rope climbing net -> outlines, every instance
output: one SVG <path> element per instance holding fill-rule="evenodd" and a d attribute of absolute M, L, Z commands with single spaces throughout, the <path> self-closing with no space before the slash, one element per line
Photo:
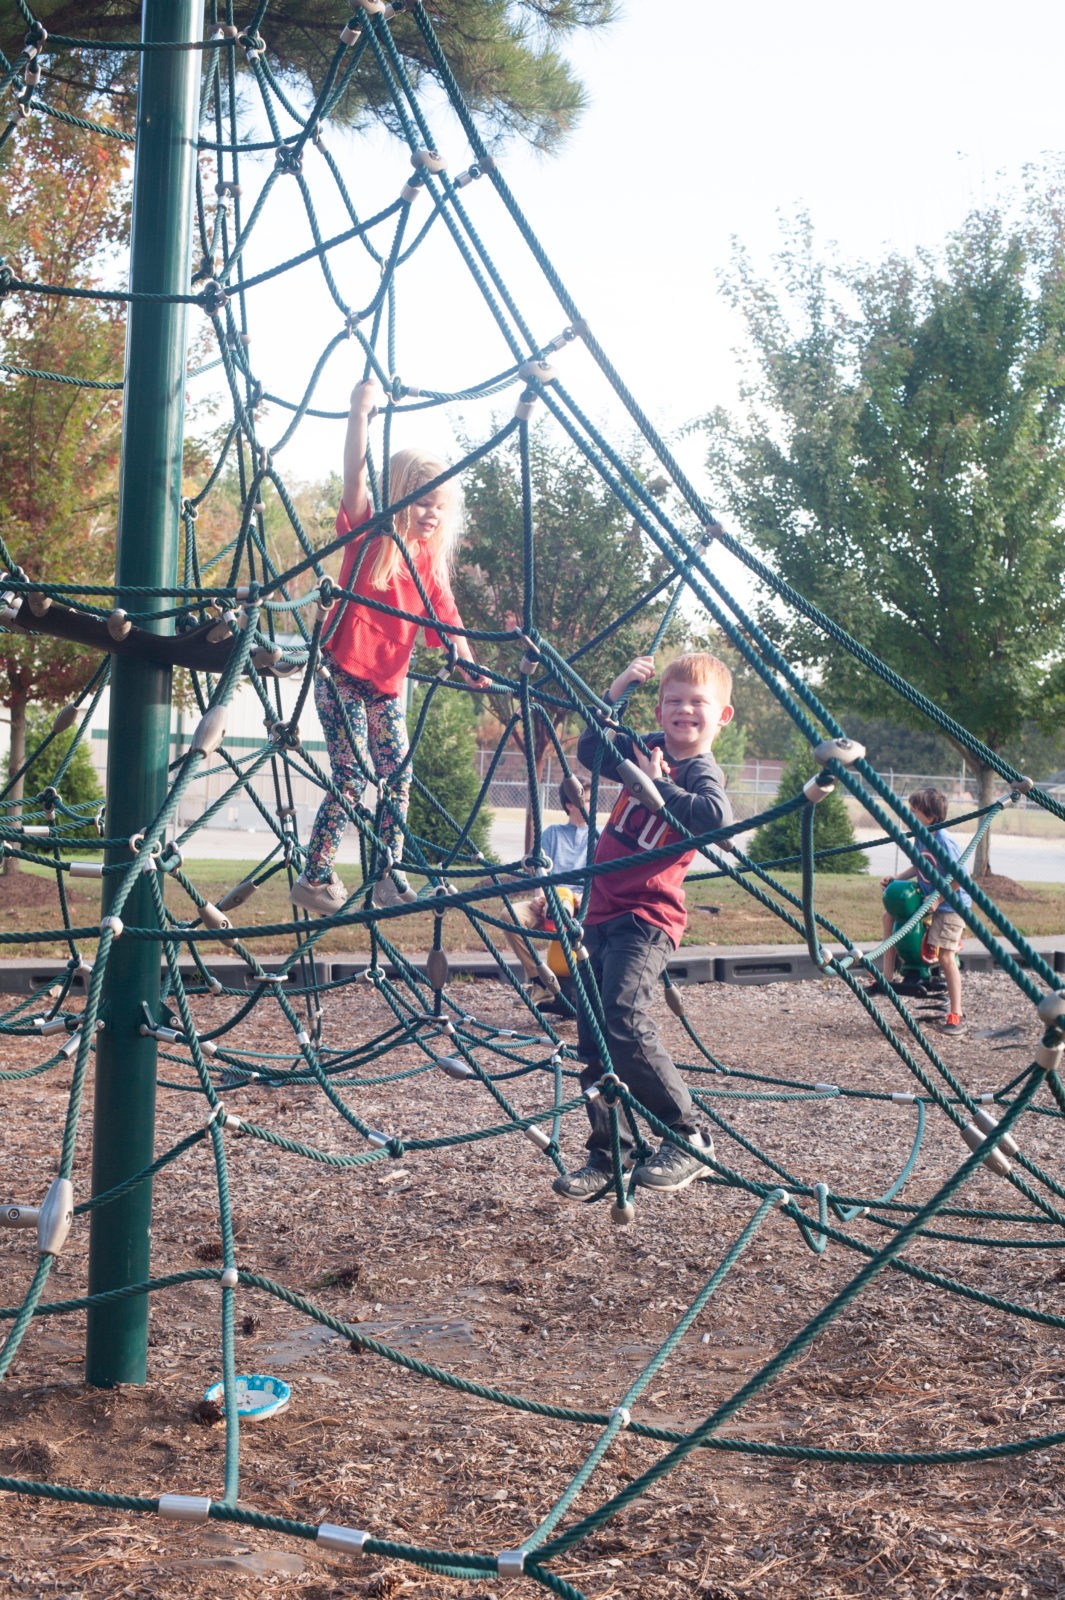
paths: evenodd
<path fill-rule="evenodd" d="M 960 910 L 952 863 L 725 583 L 723 570 L 749 574 L 1002 778 L 1006 795 L 977 818 L 981 831 L 1021 795 L 1061 819 L 1061 808 L 786 585 L 719 524 L 621 378 L 530 228 L 463 100 L 425 8 L 365 0 L 354 18 L 340 18 L 334 59 L 303 101 L 272 73 L 265 47 L 271 15 L 265 2 L 243 28 L 224 12 L 203 41 L 194 266 L 183 301 L 203 320 L 190 389 L 214 394 L 228 416 L 215 457 L 182 502 L 181 582 L 151 591 L 29 579 L 4 543 L 3 627 L 73 640 L 92 661 L 83 691 L 57 722 L 76 740 L 51 788 L 22 804 L 0 795 L 2 849 L 54 877 L 62 925 L 0 934 L 6 949 L 48 940 L 68 950 L 64 971 L 3 1013 L 11 1128 L 33 1116 L 35 1086 L 71 1074 L 55 1172 L 43 1196 L 11 1196 L 2 1220 L 37 1232 L 37 1264 L 22 1268 L 18 1245 L 0 1373 L 8 1381 L 41 1318 L 89 1312 L 105 1298 L 164 1298 L 192 1284 L 217 1287 L 222 1304 L 216 1365 L 228 1395 L 237 1394 L 236 1305 L 268 1300 L 422 1383 L 562 1423 L 592 1441 L 576 1470 L 514 1549 L 473 1551 L 247 1505 L 242 1495 L 239 1413 L 227 1407 L 224 1478 L 218 1494 L 116 1494 L 8 1474 L 0 1487 L 13 1494 L 278 1530 L 342 1554 L 383 1555 L 459 1580 L 518 1576 L 561 1596 L 581 1593 L 558 1569 L 576 1547 L 697 1451 L 753 1448 L 722 1431 L 890 1267 L 937 1291 L 1061 1330 L 1065 1316 L 983 1292 L 952 1274 L 948 1250 L 960 1238 L 1006 1250 L 1062 1248 L 1063 1182 L 1028 1152 L 1065 1108 L 1060 1075 L 1065 1004 L 1055 972 L 962 865 L 968 927 L 1033 1011 L 1030 1065 L 979 1097 L 940 1055 L 918 1012 L 896 994 L 869 995 L 861 981 L 886 946 L 865 951 L 817 910 L 814 814 L 834 787 L 856 798 L 909 860 L 930 851 L 932 886 Z M 415 1359 L 304 1293 L 244 1264 L 229 1189 L 235 1139 L 270 1166 L 278 1185 L 306 1185 L 310 1171 L 351 1186 L 353 1207 L 371 1208 L 370 1183 L 396 1162 L 431 1162 L 480 1141 L 508 1153 L 521 1138 L 547 1179 L 564 1171 L 563 1146 L 585 1114 L 569 1017 L 581 1008 L 609 1063 L 602 1013 L 564 886 L 588 887 L 601 802 L 598 766 L 582 781 L 556 731 L 563 711 L 595 732 L 604 753 L 626 717 L 585 679 L 588 651 L 657 603 L 643 648 L 653 654 L 680 607 L 715 627 L 785 708 L 820 764 L 806 788 L 754 822 L 800 812 L 802 849 L 797 861 L 755 864 L 735 842 L 751 820 L 648 853 L 648 865 L 694 848 L 702 859 L 688 883 L 726 877 L 791 928 L 823 974 L 897 1057 L 906 1092 L 852 1091 L 856 1099 L 904 1100 L 915 1116 L 912 1149 L 884 1191 L 844 1195 L 762 1149 L 728 1101 L 776 1106 L 841 1100 L 849 1092 L 808 1072 L 734 1074 L 690 1020 L 671 982 L 665 996 L 696 1057 L 683 1065 L 725 1148 L 701 1159 L 742 1218 L 664 1342 L 602 1406 L 570 1409 Z M 286 448 L 311 418 L 341 428 L 345 414 L 320 398 L 350 381 L 353 367 L 380 380 L 385 399 L 373 451 L 383 467 L 396 423 L 418 412 L 511 413 L 474 428 L 477 441 L 453 471 L 507 448 L 521 461 L 523 541 L 513 553 L 515 626 L 438 624 L 450 662 L 423 683 L 410 749 L 415 772 L 449 698 L 471 692 L 452 677 L 455 637 L 492 656 L 493 691 L 512 706 L 474 806 L 459 818 L 426 793 L 452 839 L 434 848 L 405 821 L 405 865 L 422 901 L 376 908 L 371 892 L 391 866 L 382 827 L 397 811 L 387 783 L 370 807 L 337 787 L 300 732 L 337 607 L 371 603 L 340 588 L 325 566 L 340 546 L 303 524 L 285 467 Z M 761 1229 L 788 1226 L 819 1256 L 831 1249 L 859 1265 L 757 1372 L 697 1422 L 671 1430 L 641 1420 L 637 1403 Z M 534 414 L 548 418 L 621 505 L 661 563 L 629 614 L 567 654 L 544 626 L 537 605 L 538 548 L 529 438 Z M 198 706 L 197 728 L 174 766 L 164 804 L 128 839 L 84 840 L 86 810 L 63 801 L 63 776 L 103 697 L 112 659 L 122 654 L 174 668 Z M 94 1051 L 111 1018 L 113 954 L 117 940 L 156 952 L 164 974 L 160 1010 L 143 1005 L 139 1033 L 158 1044 L 162 1087 L 177 1096 L 179 1132 L 143 1171 L 79 1199 L 74 1186 Z M 125 1289 L 45 1299 L 71 1229 L 140 1186 L 175 1187 L 202 1150 L 211 1160 L 221 1244 L 217 1265 L 181 1265 Z M 293 796 L 297 779 L 342 806 L 360 844 L 361 880 L 334 916 L 255 923 L 252 896 L 275 878 L 291 883 L 306 860 Z M 467 278 L 482 327 L 461 353 L 486 368 L 458 389 L 397 377 L 405 319 L 427 284 L 458 269 Z M 269 843 L 254 871 L 216 901 L 194 881 L 197 834 L 238 798 L 253 803 Z M 535 874 L 556 932 L 522 934 L 550 990 L 545 939 L 558 940 L 575 998 L 544 1014 L 516 977 L 502 946 L 515 925 L 513 894 Z M 588 862 L 579 873 L 558 873 L 542 849 L 537 725 L 591 819 Z M 331 153 L 330 108 L 359 75 L 375 75 L 400 137 L 372 173 Z M 48 69 L 89 42 L 48 36 L 27 9 L 24 49 L 0 67 L 15 109 L 2 137 L 28 139 L 49 119 Z M 334 327 L 295 393 L 259 313 L 266 292 L 300 274 L 291 323 L 309 294 L 331 303 Z M 525 765 L 533 826 L 529 853 L 492 863 L 470 841 L 501 761 L 517 753 Z M 604 1204 L 583 1215 L 632 1222 L 641 1200 L 621 1157 L 623 1130 L 641 1147 L 668 1132 L 609 1070 L 599 1086 L 614 1126 L 614 1173 Z M 577 396 L 581 386 L 607 385 L 675 492 L 668 505 L 638 476 Z M 446 942 L 488 955 L 511 998 L 509 1026 L 484 1020 L 448 961 Z M 322 959 L 321 943 L 338 930 L 366 934 L 364 1033 L 353 1042 L 340 1001 L 354 981 Z M 647 1467 L 577 1520 L 570 1508 L 594 1486 L 622 1432 L 662 1447 Z M 957 1130 L 957 1163 L 916 1203 L 908 1196 L 928 1126 Z M 241 484 L 236 531 L 225 542 L 202 540 L 203 512 L 226 471 Z M 306 1141 L 286 1122 L 285 1090 L 327 1103 L 337 1131 L 325 1145 Z M 430 116 L 392 36 L 401 12 L 443 91 Z M 783 1443 L 763 1448 L 787 1458 L 900 1463 L 941 1459 L 932 1452 L 835 1450 Z M 238 690 L 259 700 L 267 733 L 254 751 L 227 746 L 227 710 Z M 465 1097 L 451 1130 L 418 1126 L 419 1090 L 444 1077 Z M 65 888 L 77 876 L 108 880 L 107 913 L 98 924 L 76 925 Z M 1059 1432 L 942 1453 L 955 1462 L 1044 1449 L 1065 1439 Z M 495 260 L 519 249 L 536 282 L 524 308 Z M 68 291 L 3 268 L 0 287 L 32 301 Z M 183 796 L 207 774 L 218 795 L 192 823 L 177 825 Z M 268 498 L 282 509 L 292 559 L 282 563 L 265 527 Z M 135 927 L 123 916 L 135 889 L 148 884 L 155 921 Z M 293 197 L 309 242 L 279 262 L 277 239 L 291 228 Z M 241 1094 L 277 1090 L 271 1118 L 241 1115 Z M 407 1109 L 389 1131 L 374 1114 L 383 1084 Z M 100 380 L 0 366 L 8 378 L 98 385 Z M 989 1168 L 1001 1178 L 1009 1210 L 987 1207 L 979 1184 Z M 375 528 L 390 527 L 386 470 L 375 476 Z M 82 119 L 86 151 L 115 129 Z M 116 288 L 91 292 L 133 305 L 138 294 Z M 468 152 L 455 176 L 448 141 Z M 780 876 L 799 864 L 800 893 Z"/>

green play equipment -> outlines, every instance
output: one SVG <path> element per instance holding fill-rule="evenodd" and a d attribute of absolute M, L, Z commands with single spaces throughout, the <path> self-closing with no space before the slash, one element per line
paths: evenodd
<path fill-rule="evenodd" d="M 931 966 L 921 958 L 924 924 L 918 921 L 895 946 L 896 961 L 900 975 L 927 982 L 931 975 Z M 917 911 L 922 899 L 921 891 L 913 879 L 892 880 L 884 889 L 882 899 L 885 910 L 891 915 L 897 928 L 911 919 Z"/>

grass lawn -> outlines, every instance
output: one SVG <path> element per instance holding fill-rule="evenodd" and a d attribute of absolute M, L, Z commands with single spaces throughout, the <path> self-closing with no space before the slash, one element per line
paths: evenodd
<path fill-rule="evenodd" d="M 687 892 L 690 919 L 685 944 L 795 944 L 803 938 L 733 882 L 717 878 L 708 881 L 688 880 Z M 37 929 L 59 930 L 63 923 L 53 874 L 44 869 L 28 868 L 9 877 L 0 876 L 0 934 L 14 935 L 0 949 L 3 956 L 63 959 L 70 953 L 64 940 L 29 941 L 26 936 Z M 858 941 L 880 938 L 880 884 L 872 875 L 824 875 L 818 879 L 815 900 L 817 911 Z M 1017 885 L 995 878 L 992 890 L 1002 910 L 1021 934 L 1035 936 L 1065 933 L 1061 885 Z M 265 926 L 292 921 L 285 876 L 279 872 L 230 916 L 235 926 Z M 205 898 L 216 900 L 255 868 L 255 862 L 187 861 L 183 870 Z M 95 930 L 99 920 L 99 883 L 80 879 L 66 883 L 73 925 Z M 412 952 L 432 945 L 433 913 L 417 912 L 395 919 L 388 935 Z M 315 945 L 321 954 L 361 953 L 369 950 L 369 934 L 363 927 L 350 927 L 324 933 Z M 444 918 L 443 943 L 452 950 L 477 949 L 480 943 L 465 917 L 454 913 Z M 195 910 L 177 884 L 167 882 L 167 901 L 177 917 L 191 920 Z M 274 956 L 291 949 L 292 935 L 279 933 L 255 941 L 256 951 Z M 802 893 L 799 875 L 788 874 L 779 881 L 797 897 Z M 88 935 L 77 941 L 80 952 L 91 959 L 96 939 Z M 349 888 L 354 886 L 354 873 L 346 874 Z"/>

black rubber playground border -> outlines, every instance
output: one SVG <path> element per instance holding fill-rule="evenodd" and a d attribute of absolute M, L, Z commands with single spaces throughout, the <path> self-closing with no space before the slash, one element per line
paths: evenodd
<path fill-rule="evenodd" d="M 823 976 L 805 945 L 762 945 L 742 946 L 681 946 L 666 967 L 673 983 L 680 985 L 715 983 L 747 986 L 808 980 Z M 0 993 L 31 994 L 67 976 L 70 966 L 61 960 L 0 959 Z M 361 977 L 370 964 L 366 957 L 340 955 L 316 961 L 316 982 L 333 983 Z M 450 975 L 489 980 L 499 975 L 496 962 L 485 953 L 448 952 Z M 230 989 L 254 988 L 261 982 L 239 958 L 212 961 L 211 973 Z M 1027 942 L 1057 973 L 1065 973 L 1065 934 L 1030 938 Z M 970 972 L 991 972 L 995 966 L 992 957 L 977 940 L 964 941 L 961 952 L 963 970 Z M 287 981 L 295 988 L 307 982 L 306 963 L 285 973 Z M 75 973 L 71 986 L 74 993 L 85 992 L 92 968 Z M 283 961 L 262 962 L 264 972 L 275 973 L 284 969 Z M 194 964 L 181 962 L 182 971 L 195 982 Z M 424 972 L 424 962 L 410 958 L 411 967 Z"/>

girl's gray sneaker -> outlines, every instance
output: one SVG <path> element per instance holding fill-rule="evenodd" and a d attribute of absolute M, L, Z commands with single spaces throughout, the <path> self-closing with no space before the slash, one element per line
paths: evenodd
<path fill-rule="evenodd" d="M 419 898 L 403 876 L 387 872 L 384 877 L 375 884 L 371 892 L 371 905 L 375 908 L 379 909 L 403 903 L 412 903 Z"/>
<path fill-rule="evenodd" d="M 330 916 L 339 911 L 348 898 L 347 889 L 334 871 L 327 881 L 320 883 L 310 882 L 302 872 L 293 885 L 290 894 L 290 900 L 296 906 L 318 916 Z"/>

